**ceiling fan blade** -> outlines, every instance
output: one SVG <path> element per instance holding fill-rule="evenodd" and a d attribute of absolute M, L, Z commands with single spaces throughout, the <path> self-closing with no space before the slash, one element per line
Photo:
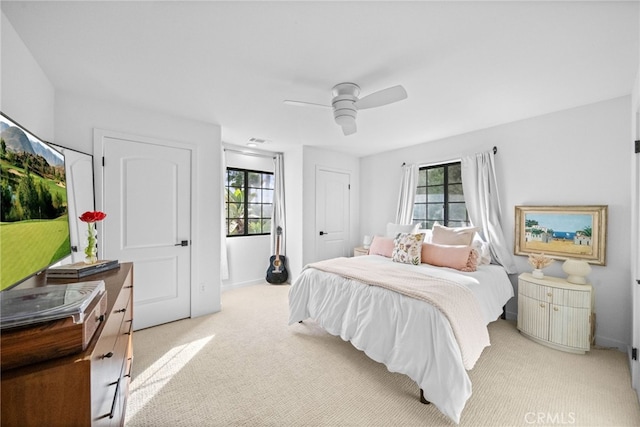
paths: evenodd
<path fill-rule="evenodd" d="M 358 110 L 378 107 L 393 103 L 407 98 L 407 91 L 400 85 L 392 87 L 375 92 L 364 97 L 354 103 Z"/>
<path fill-rule="evenodd" d="M 326 108 L 333 108 L 329 105 L 319 104 L 315 103 L 311 103 L 302 101 L 288 100 L 284 100 L 283 102 L 288 105 L 297 106 L 309 107 Z"/>

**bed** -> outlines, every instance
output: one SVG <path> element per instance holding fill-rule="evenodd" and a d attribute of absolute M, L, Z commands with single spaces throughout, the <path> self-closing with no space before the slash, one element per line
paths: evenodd
<path fill-rule="evenodd" d="M 513 287 L 504 269 L 497 265 L 478 265 L 476 271 L 466 272 L 451 268 L 423 264 L 416 265 L 394 262 L 388 257 L 377 255 L 368 255 L 351 258 L 339 258 L 308 265 L 295 280 L 289 291 L 289 326 L 311 318 L 329 333 L 350 342 L 374 361 L 384 364 L 389 371 L 405 374 L 415 381 L 426 399 L 452 420 L 458 424 L 462 411 L 472 392 L 472 386 L 467 371 L 472 368 L 484 348 L 489 345 L 487 325 L 501 316 L 506 302 L 514 296 Z M 326 266 L 333 263 L 359 270 L 375 271 L 379 268 L 410 275 L 418 280 L 436 279 L 464 289 L 475 302 L 477 314 L 474 329 L 481 332 L 471 335 L 486 335 L 486 341 L 481 341 L 478 351 L 470 355 L 458 341 L 461 329 L 469 327 L 459 323 L 451 313 L 445 314 L 437 305 L 383 286 L 366 284 L 359 280 L 329 270 Z"/>

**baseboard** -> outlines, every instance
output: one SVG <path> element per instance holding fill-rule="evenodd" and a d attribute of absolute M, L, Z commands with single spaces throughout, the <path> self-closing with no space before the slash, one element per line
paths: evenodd
<path fill-rule="evenodd" d="M 623 342 L 616 340 L 611 339 L 606 337 L 600 336 L 596 334 L 595 339 L 596 346 L 600 347 L 609 348 L 613 348 L 625 353 L 627 353 L 629 347 L 628 343 Z"/>

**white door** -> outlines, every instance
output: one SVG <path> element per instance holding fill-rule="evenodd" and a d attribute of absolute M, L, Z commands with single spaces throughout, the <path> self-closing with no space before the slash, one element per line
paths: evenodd
<path fill-rule="evenodd" d="M 350 174 L 343 172 L 317 167 L 316 172 L 316 253 L 317 261 L 336 257 L 347 256 L 348 252 L 350 228 L 349 224 L 350 218 Z"/>
<path fill-rule="evenodd" d="M 640 154 L 637 147 L 632 169 L 635 174 L 633 181 L 632 211 L 634 224 L 632 224 L 632 229 L 634 233 L 632 240 L 635 247 L 634 250 L 635 260 L 632 260 L 632 288 L 632 348 L 639 349 L 635 351 L 640 353 Z M 640 400 L 640 360 L 640 354 L 636 354 L 636 360 L 631 360 L 631 367 L 632 385 Z M 635 140 L 640 142 L 640 105 L 637 105 L 635 121 L 636 126 L 635 133 Z"/>
<path fill-rule="evenodd" d="M 102 223 L 103 258 L 134 262 L 134 330 L 140 329 L 184 318 L 190 317 L 191 263 L 191 150 L 133 138 L 103 136 L 103 210 L 108 216 Z"/>
<path fill-rule="evenodd" d="M 93 163 L 93 156 L 63 147 L 57 147 L 65 156 L 65 162 L 67 181 L 67 196 L 70 201 L 68 204 L 70 223 L 70 238 L 72 249 L 72 262 L 79 262 L 83 261 L 85 257 L 84 252 L 87 242 L 86 236 L 87 230 L 87 224 L 77 220 L 84 212 L 95 210 L 94 198 Z"/>

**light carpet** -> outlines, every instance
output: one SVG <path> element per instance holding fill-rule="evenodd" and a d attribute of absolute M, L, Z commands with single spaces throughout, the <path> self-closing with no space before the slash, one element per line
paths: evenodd
<path fill-rule="evenodd" d="M 456 425 L 432 406 L 418 403 L 418 386 L 405 375 L 389 372 L 384 365 L 373 361 L 349 343 L 328 334 L 312 321 L 288 326 L 288 285 L 273 286 L 266 283 L 227 291 L 222 294 L 222 311 L 215 314 L 171 323 L 135 332 L 133 372 L 125 426 L 449 426 Z M 486 348 L 470 374 L 474 390 L 462 414 L 460 426 L 640 426 L 640 406 L 630 383 L 630 375 L 626 354 L 613 349 L 594 349 L 585 355 L 568 354 L 542 346 L 520 335 L 513 322 L 499 320 L 489 325 L 492 346 Z"/>

